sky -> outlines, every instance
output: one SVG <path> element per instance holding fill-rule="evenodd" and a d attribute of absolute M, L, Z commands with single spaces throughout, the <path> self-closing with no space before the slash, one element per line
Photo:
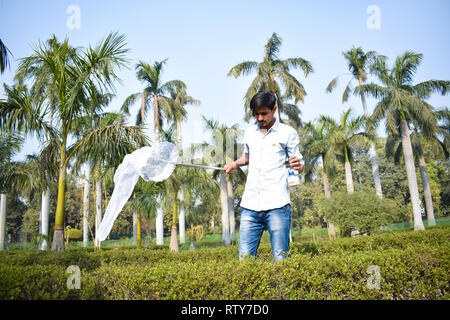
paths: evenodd
<path fill-rule="evenodd" d="M 71 45 L 77 47 L 95 46 L 111 32 L 116 31 L 125 35 L 127 40 L 129 67 L 117 73 L 122 81 L 116 88 L 116 95 L 106 111 L 118 111 L 126 97 L 143 89 L 143 84 L 136 79 L 135 66 L 141 60 L 150 63 L 168 58 L 163 75 L 163 82 L 178 79 L 186 83 L 188 94 L 201 101 L 201 106 L 188 106 L 188 120 L 181 125 L 184 143 L 207 140 L 201 115 L 229 126 L 236 124 L 243 130 L 250 124 L 244 122 L 244 96 L 254 76 L 236 78 L 226 76 L 232 67 L 243 61 L 262 61 L 265 44 L 275 31 L 282 39 L 280 59 L 300 57 L 311 62 L 315 71 L 306 78 L 301 70 L 291 71 L 305 87 L 307 94 L 303 103 L 298 103 L 303 121 L 312 121 L 322 114 L 337 118 L 345 110 L 352 106 L 356 116 L 363 113 L 360 99 L 352 96 L 346 105 L 341 103 L 342 92 L 350 77 L 343 75 L 336 90 L 328 95 L 324 89 L 334 77 L 348 72 L 347 65 L 342 53 L 355 46 L 387 56 L 391 61 L 408 50 L 424 54 L 423 60 L 415 76 L 415 83 L 432 79 L 450 80 L 450 43 L 448 39 L 450 0 L 417 1 L 413 0 L 362 0 L 272 1 L 236 0 L 220 1 L 192 0 L 146 1 L 130 0 L 126 1 L 108 0 L 85 1 L 81 0 L 0 0 L 0 37 L 12 53 L 9 70 L 0 76 L 0 98 L 4 98 L 3 83 L 12 84 L 19 59 L 32 54 L 32 46 L 40 41 L 45 41 L 54 34 L 61 40 L 67 37 Z M 433 95 L 428 101 L 437 108 L 449 106 L 450 96 Z M 40 144 L 31 137 L 18 157 L 38 151 Z M 134 123 L 139 106 L 138 102 L 131 110 L 130 125 Z M 148 133 L 151 138 L 153 129 L 152 117 L 148 116 Z M 375 107 L 376 101 L 368 98 L 369 112 Z M 379 134 L 384 135 L 384 127 L 379 127 Z"/>

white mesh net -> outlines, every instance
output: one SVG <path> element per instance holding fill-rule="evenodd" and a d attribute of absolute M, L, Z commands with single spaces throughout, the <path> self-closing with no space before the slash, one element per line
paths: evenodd
<path fill-rule="evenodd" d="M 147 147 L 148 149 L 145 155 L 137 159 L 137 164 L 136 168 L 141 176 L 145 181 L 153 181 L 158 182 L 167 179 L 171 175 L 174 170 L 176 166 L 176 162 L 178 158 L 178 151 L 175 145 L 171 143 L 167 142 L 163 142 L 159 144 L 152 147 Z"/>
<path fill-rule="evenodd" d="M 163 142 L 151 147 L 144 147 L 137 150 L 132 153 L 125 156 L 123 161 L 116 170 L 114 177 L 115 186 L 110 200 L 96 236 L 99 241 L 105 240 L 112 228 L 115 220 L 131 195 L 140 176 L 146 181 L 153 181 L 158 182 L 166 179 L 171 175 L 175 168 L 178 157 L 178 151 L 173 143 Z"/>

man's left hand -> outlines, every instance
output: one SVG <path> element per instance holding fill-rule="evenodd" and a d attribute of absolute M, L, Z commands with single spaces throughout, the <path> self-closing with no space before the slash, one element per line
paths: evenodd
<path fill-rule="evenodd" d="M 293 156 L 292 155 L 289 159 L 289 163 L 288 161 L 285 161 L 284 164 L 289 165 L 292 169 L 296 170 L 300 173 L 303 172 L 304 166 L 304 165 L 297 157 Z"/>

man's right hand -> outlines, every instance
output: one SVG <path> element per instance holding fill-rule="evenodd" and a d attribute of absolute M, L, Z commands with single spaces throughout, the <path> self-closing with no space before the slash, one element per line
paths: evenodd
<path fill-rule="evenodd" d="M 225 168 L 225 172 L 228 174 L 232 173 L 236 173 L 237 166 L 235 162 L 229 164 L 227 164 L 223 167 Z"/>

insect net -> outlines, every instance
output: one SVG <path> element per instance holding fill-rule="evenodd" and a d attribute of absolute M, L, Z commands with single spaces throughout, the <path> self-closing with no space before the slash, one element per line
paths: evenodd
<path fill-rule="evenodd" d="M 146 181 L 151 181 L 158 182 L 166 179 L 171 175 L 175 168 L 178 157 L 178 150 L 174 144 L 167 142 L 163 142 L 150 147 L 144 147 L 137 150 L 132 153 L 125 156 L 123 161 L 116 170 L 114 177 L 114 189 L 103 218 L 98 230 L 96 237 L 99 241 L 105 240 L 111 230 L 115 220 L 130 197 L 140 176 Z"/>

